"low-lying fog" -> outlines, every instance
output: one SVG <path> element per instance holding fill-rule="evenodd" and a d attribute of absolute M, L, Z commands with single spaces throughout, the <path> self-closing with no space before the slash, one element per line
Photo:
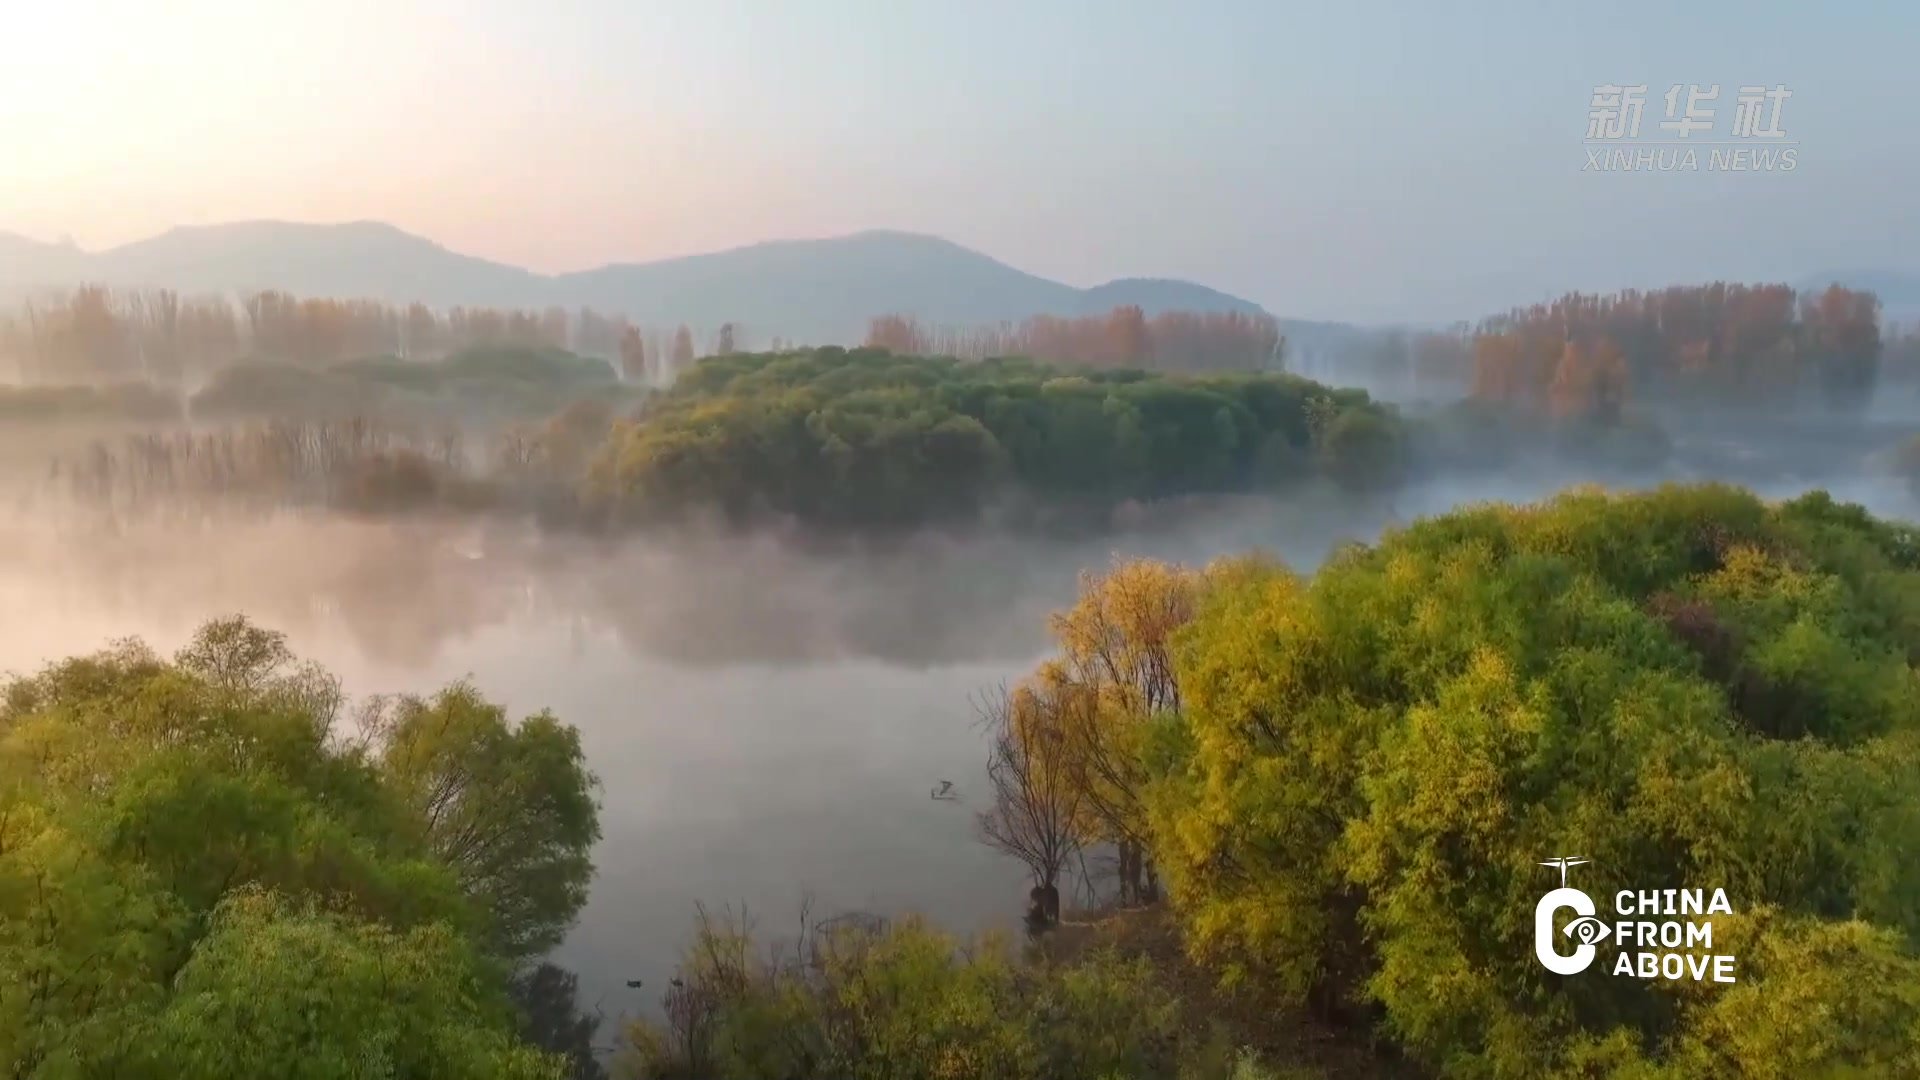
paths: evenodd
<path fill-rule="evenodd" d="M 653 1008 L 692 925 L 695 903 L 746 905 L 770 934 L 792 927 L 803 894 L 814 894 L 816 910 L 923 911 L 961 930 L 1015 923 L 1026 884 L 1021 869 L 973 841 L 973 815 L 984 799 L 984 742 L 974 726 L 973 696 L 1026 671 L 1045 648 L 1045 613 L 1071 600 L 1078 571 L 1127 553 L 1195 561 L 1260 546 L 1310 568 L 1340 539 L 1369 539 L 1389 524 L 1472 500 L 1533 500 L 1582 477 L 1545 469 L 1502 479 L 1435 483 L 1372 500 L 1311 496 L 1210 500 L 1160 509 L 1100 539 L 1039 541 L 1000 534 L 915 538 L 853 550 L 824 551 L 767 535 L 592 538 L 545 535 L 529 526 L 419 518 L 372 519 L 300 514 L 106 525 L 36 504 L 0 509 L 0 669 L 20 671 L 133 634 L 169 651 L 207 617 L 238 611 L 288 633 L 297 652 L 331 667 L 354 693 L 432 689 L 463 676 L 519 714 L 547 707 L 582 729 L 591 763 L 603 783 L 603 838 L 592 900 L 556 960 L 582 974 L 583 1003 L 613 1014 Z M 1854 460 L 1829 461 L 1824 474 L 1736 477 L 1776 497 L 1819 486 L 1885 514 L 1915 516 L 1906 487 Z M 933 801 L 929 790 L 952 779 L 962 800 Z M 1640 481 L 1698 477 L 1701 468 L 1675 468 Z M 1714 460 L 1703 442 L 1690 460 Z"/>

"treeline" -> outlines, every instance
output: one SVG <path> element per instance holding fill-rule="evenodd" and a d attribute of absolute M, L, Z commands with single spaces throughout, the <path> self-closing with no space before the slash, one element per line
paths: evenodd
<path fill-rule="evenodd" d="M 1101 506 L 1194 493 L 1256 490 L 1323 475 L 1353 489 L 1392 484 L 1404 463 L 1399 419 L 1357 391 L 1338 390 L 1282 374 L 1193 376 L 1060 369 L 1026 360 L 963 361 L 893 354 L 884 350 L 825 348 L 780 354 L 748 354 L 707 359 L 649 402 L 638 422 L 618 424 L 590 469 L 589 493 L 612 516 L 634 520 L 710 507 L 737 521 L 778 514 L 829 527 L 910 526 L 975 515 L 999 495 L 1029 495 L 1059 505 Z"/>
<path fill-rule="evenodd" d="M 983 326 L 926 326 L 911 316 L 889 315 L 872 319 L 865 345 L 907 355 L 949 356 L 970 359 L 1019 356 L 1045 362 L 1099 368 L 1131 368 L 1165 372 L 1198 373 L 1238 371 L 1274 371 L 1282 368 L 1284 342 L 1277 321 L 1268 316 L 1231 312 L 1163 312 L 1148 319 L 1138 306 L 1126 305 L 1103 315 L 1069 318 L 1040 315 L 1022 321 Z"/>
<path fill-rule="evenodd" d="M 1713 284 L 1601 295 L 1577 293 L 1482 320 L 1439 330 L 1362 330 L 1311 358 L 1313 375 L 1347 383 L 1386 387 L 1417 397 L 1473 396 L 1482 402 L 1548 420 L 1613 422 L 1637 404 L 1767 408 L 1797 402 L 1852 409 L 1869 398 L 1883 369 L 1889 381 L 1913 380 L 1920 364 L 1911 354 L 1913 333 L 1879 327 L 1879 303 L 1872 293 L 1835 286 L 1815 293 L 1798 293 L 1786 285 Z"/>
<path fill-rule="evenodd" d="M 643 399 L 649 388 L 619 380 L 610 363 L 560 350 L 517 346 L 474 347 L 428 361 L 378 357 L 317 366 L 242 363 L 216 371 L 198 384 L 167 387 L 143 381 L 61 385 L 0 386 L 0 421 L 23 424 L 96 421 L 112 425 L 150 425 L 159 422 L 202 423 L 265 420 L 296 422 L 372 421 L 387 424 L 430 423 L 488 430 L 505 423 L 544 419 L 580 400 L 593 399 L 617 408 Z"/>
<path fill-rule="evenodd" d="M 58 663 L 0 688 L 0 1064 L 11 1077 L 492 1077 L 549 1080 L 595 1077 L 590 1019 L 556 1022 L 555 990 L 572 1016 L 571 979 L 536 961 L 561 939 L 585 900 L 598 811 L 576 731 L 544 713 L 516 722 L 464 684 L 428 697 L 379 698 L 352 712 L 332 676 L 294 660 L 281 637 L 233 617 L 209 623 L 171 660 L 135 642 Z M 554 1053 L 527 1041 L 542 1032 Z"/>
<path fill-rule="evenodd" d="M 223 370 L 188 400 L 195 419 L 254 417 L 335 421 L 370 416 L 390 421 L 435 421 L 484 428 L 501 421 L 545 418 L 579 399 L 594 398 L 616 405 L 641 399 L 647 388 L 620 380 L 608 362 L 552 348 L 523 346 L 471 347 L 434 360 L 403 360 L 391 357 L 372 357 L 316 367 L 248 363 Z"/>
<path fill-rule="evenodd" d="M 1786 285 L 1715 285 L 1607 295 L 1571 294 L 1552 303 L 1519 310 L 1481 325 L 1474 339 L 1472 382 L 1474 394 L 1483 399 L 1557 417 L 1614 418 L 1636 397 L 1668 403 L 1762 406 L 1815 403 L 1837 408 L 1856 408 L 1872 397 L 1882 352 L 1878 302 L 1873 294 L 1836 285 L 1816 294 L 1798 295 Z"/>
<path fill-rule="evenodd" d="M 402 306 L 377 301 L 303 298 L 270 289 L 238 297 L 184 296 L 170 289 L 116 290 L 92 285 L 23 301 L 16 309 L 0 312 L 0 363 L 10 362 L 22 379 L 35 382 L 174 381 L 189 373 L 212 371 L 252 359 L 317 367 L 382 355 L 411 360 L 435 359 L 478 347 L 562 350 L 609 360 L 625 381 L 661 385 L 703 353 L 733 352 L 740 327 L 730 323 L 721 326 L 703 351 L 685 324 L 668 333 L 642 328 L 621 317 L 584 308 L 506 309 L 457 306 L 440 312 L 418 303 Z"/>

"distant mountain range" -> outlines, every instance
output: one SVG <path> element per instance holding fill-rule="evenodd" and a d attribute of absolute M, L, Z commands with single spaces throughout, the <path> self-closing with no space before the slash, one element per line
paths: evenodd
<path fill-rule="evenodd" d="M 910 314 L 934 325 L 978 325 L 1042 314 L 1068 316 L 1104 313 L 1121 304 L 1136 304 L 1150 314 L 1171 310 L 1264 313 L 1259 304 L 1190 281 L 1129 277 L 1086 289 L 1039 277 L 938 237 L 897 231 L 868 231 L 829 239 L 773 241 L 714 253 L 550 275 L 462 254 L 384 223 L 311 224 L 258 221 L 174 229 L 152 238 L 96 252 L 0 232 L 0 300 L 43 288 L 98 282 L 120 287 L 165 286 L 189 293 L 241 293 L 271 287 L 306 296 L 498 307 L 588 306 L 659 328 L 685 323 L 706 334 L 725 322 L 740 324 L 742 345 L 761 346 L 774 337 L 815 344 L 857 342 L 875 315 Z M 1878 292 L 1889 320 L 1920 320 L 1920 274 L 1865 268 L 1807 276 L 1796 287 L 1815 290 L 1835 281 Z M 1349 324 L 1280 319 L 1295 357 L 1342 353 L 1362 330 Z"/>
<path fill-rule="evenodd" d="M 239 293 L 274 287 L 299 295 L 425 303 L 434 306 L 591 307 L 651 325 L 687 324 L 708 330 L 729 321 L 742 325 L 745 343 L 762 343 L 775 336 L 811 343 L 858 342 L 872 317 L 889 313 L 912 314 L 933 325 L 971 325 L 1045 314 L 1063 316 L 1102 313 L 1120 304 L 1137 304 L 1150 314 L 1168 310 L 1263 312 L 1258 304 L 1189 281 L 1135 278 L 1083 289 L 1035 276 L 938 237 L 875 230 L 831 239 L 776 241 L 716 253 L 552 275 L 468 256 L 380 222 L 321 225 L 263 221 L 174 229 L 156 237 L 97 252 L 0 233 L 0 296 L 87 281 L 123 287 L 162 286 L 189 293 Z"/>

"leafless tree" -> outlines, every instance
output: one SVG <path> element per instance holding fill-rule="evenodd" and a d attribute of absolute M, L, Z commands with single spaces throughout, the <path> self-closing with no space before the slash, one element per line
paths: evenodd
<path fill-rule="evenodd" d="M 1046 923 L 1058 921 L 1058 878 L 1078 848 L 1076 817 L 1080 814 L 1083 796 L 1067 759 L 1062 713 L 1072 705 L 1063 699 L 1059 686 L 1026 684 L 1010 692 L 1004 688 L 980 701 L 979 710 L 990 739 L 987 774 L 994 801 L 991 809 L 979 815 L 978 826 L 982 841 L 1022 861 L 1033 874 L 1038 915 Z"/>
<path fill-rule="evenodd" d="M 716 919 L 704 905 L 696 905 L 698 928 L 693 945 L 680 972 L 671 979 L 663 1003 L 671 1049 L 694 1077 L 710 1076 L 713 1036 L 725 1009 L 745 996 L 750 978 L 749 956 L 752 925 L 744 910 L 736 917 L 730 908 Z"/>

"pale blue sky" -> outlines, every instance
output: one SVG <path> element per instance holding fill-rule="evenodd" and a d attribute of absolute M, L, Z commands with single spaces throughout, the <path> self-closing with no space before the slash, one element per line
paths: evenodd
<path fill-rule="evenodd" d="M 1189 276 L 1297 316 L 1375 319 L 1468 316 L 1561 291 L 1712 278 L 1775 279 L 1858 265 L 1920 270 L 1920 139 L 1913 128 L 1920 4 L 1589 3 L 931 2 L 896 0 L 466 2 L 298 4 L 195 0 L 174 4 L 1 0 L 0 228 L 101 247 L 182 224 L 249 218 L 384 219 L 466 252 L 552 271 L 880 226 L 940 234 L 1029 270 L 1084 285 L 1120 275 Z M 1601 82 L 1648 83 L 1647 134 L 1669 83 L 1721 83 L 1720 124 L 1743 82 L 1791 88 L 1780 122 L 1800 153 L 1793 173 L 1581 174 L 1588 99 Z"/>

